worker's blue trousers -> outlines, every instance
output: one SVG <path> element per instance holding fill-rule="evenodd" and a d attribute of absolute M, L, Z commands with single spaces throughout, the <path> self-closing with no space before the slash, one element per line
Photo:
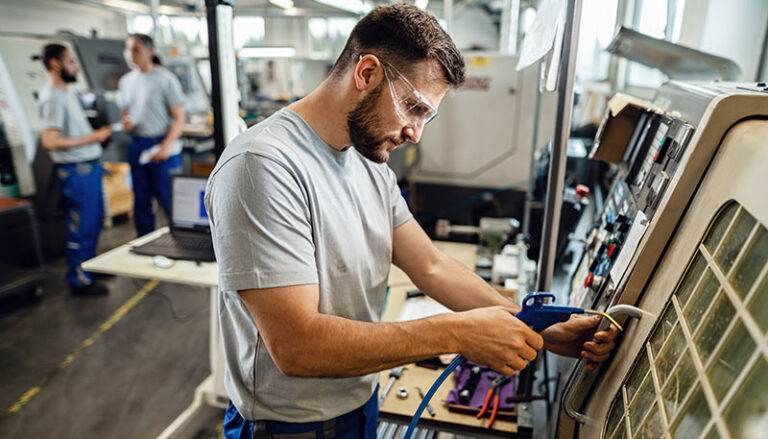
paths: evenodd
<path fill-rule="evenodd" d="M 150 162 L 143 165 L 139 163 L 139 158 L 142 152 L 161 142 L 165 136 L 151 137 L 133 136 L 127 148 L 128 161 L 131 167 L 131 172 L 134 195 L 134 221 L 138 236 L 142 236 L 155 230 L 155 219 L 152 207 L 152 198 L 156 197 L 166 216 L 170 220 L 171 211 L 170 190 L 170 176 L 181 171 L 181 155 L 177 154 L 160 163 Z"/>
<path fill-rule="evenodd" d="M 57 170 L 66 204 L 67 246 L 66 258 L 67 262 L 66 280 L 72 286 L 76 287 L 91 284 L 90 275 L 82 270 L 81 263 L 94 257 L 96 248 L 102 225 L 104 204 L 102 188 L 102 166 L 97 160 L 87 162 L 66 164 L 57 164 Z"/>
<path fill-rule="evenodd" d="M 296 423 L 273 421 L 250 421 L 243 418 L 232 403 L 230 402 L 226 411 L 223 426 L 223 436 L 227 439 L 375 439 L 378 422 L 378 386 L 370 399 L 361 407 L 328 421 Z"/>

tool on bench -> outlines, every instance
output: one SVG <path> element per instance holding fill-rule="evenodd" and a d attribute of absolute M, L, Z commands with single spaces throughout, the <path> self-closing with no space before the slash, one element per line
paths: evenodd
<path fill-rule="evenodd" d="M 383 403 L 394 384 L 401 376 L 406 366 L 400 366 L 391 369 L 389 373 L 389 380 L 382 393 L 379 399 L 379 405 L 380 407 Z"/>
<path fill-rule="evenodd" d="M 500 393 L 501 389 L 511 378 L 511 376 L 503 375 L 497 377 L 491 382 L 491 386 L 488 390 L 485 397 L 483 405 L 480 411 L 477 415 L 477 419 L 483 418 L 487 412 L 491 402 L 493 399 L 493 404 L 488 425 L 488 428 L 492 428 L 499 408 L 500 400 Z"/>
<path fill-rule="evenodd" d="M 522 310 L 515 315 L 519 319 L 531 327 L 537 332 L 541 332 L 554 324 L 568 320 L 572 314 L 592 314 L 601 315 L 613 323 L 620 330 L 624 330 L 611 316 L 601 311 L 572 307 L 548 305 L 543 302 L 547 299 L 555 300 L 555 296 L 550 293 L 538 292 L 527 295 L 523 302 Z M 403 439 L 410 439 L 423 412 L 436 391 L 445 380 L 465 359 L 462 355 L 458 355 L 436 380 L 423 399 L 414 415 Z"/>
<path fill-rule="evenodd" d="M 470 376 L 464 386 L 459 393 L 459 402 L 464 405 L 468 405 L 472 395 L 475 391 L 480 381 L 482 375 L 480 366 L 473 366 L 470 372 Z"/>
<path fill-rule="evenodd" d="M 427 404 L 426 408 L 431 417 L 437 416 L 434 410 L 431 406 L 432 405 Z M 422 399 L 423 400 L 425 395 L 420 387 L 417 386 L 415 387 L 419 395 Z"/>

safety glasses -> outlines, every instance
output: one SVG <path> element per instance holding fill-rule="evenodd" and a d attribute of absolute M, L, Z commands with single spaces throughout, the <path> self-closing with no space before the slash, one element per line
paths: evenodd
<path fill-rule="evenodd" d="M 405 76 L 398 71 L 394 66 L 382 60 L 383 69 L 389 88 L 391 96 L 393 100 L 396 113 L 402 122 L 408 125 L 417 126 L 425 125 L 437 116 L 438 111 L 408 80 Z"/>

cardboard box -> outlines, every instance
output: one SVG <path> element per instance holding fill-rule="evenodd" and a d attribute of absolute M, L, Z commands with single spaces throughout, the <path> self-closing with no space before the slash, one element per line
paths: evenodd
<path fill-rule="evenodd" d="M 513 302 L 518 303 L 517 295 L 518 291 L 517 289 L 512 289 L 506 288 L 502 286 L 496 285 L 492 286 L 500 293 L 504 296 L 510 298 Z"/>
<path fill-rule="evenodd" d="M 589 156 L 593 159 L 618 164 L 621 160 L 628 145 L 640 115 L 645 111 L 655 112 L 660 114 L 664 111 L 645 100 L 618 93 L 608 101 L 606 113 L 599 127 Z"/>
<path fill-rule="evenodd" d="M 103 177 L 103 183 L 105 195 L 125 193 L 132 192 L 132 183 L 129 164 L 122 162 L 104 162 L 102 166 L 104 170 Z"/>
<path fill-rule="evenodd" d="M 132 215 L 134 200 L 134 194 L 132 188 L 132 183 L 129 164 L 121 162 L 106 162 L 102 164 L 104 169 L 103 182 L 105 206 L 104 215 L 105 219 L 104 226 L 109 229 L 112 225 L 112 219 L 116 216 L 126 214 L 130 216 Z"/>

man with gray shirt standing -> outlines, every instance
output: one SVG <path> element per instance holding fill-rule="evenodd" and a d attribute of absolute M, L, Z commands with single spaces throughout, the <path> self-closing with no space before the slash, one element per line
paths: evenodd
<path fill-rule="evenodd" d="M 181 144 L 179 140 L 185 123 L 184 98 L 180 82 L 171 72 L 154 62 L 155 52 L 152 38 L 144 34 L 132 34 L 126 40 L 126 59 L 136 68 L 119 79 L 119 101 L 122 112 L 122 121 L 125 131 L 132 135 L 132 140 L 127 149 L 133 183 L 134 197 L 134 222 L 139 237 L 155 230 L 155 220 L 152 205 L 153 196 L 157 198 L 168 219 L 170 219 L 170 175 L 181 170 Z"/>
<path fill-rule="evenodd" d="M 538 334 L 514 316 L 519 309 L 471 271 L 436 248 L 412 216 L 398 188 L 393 171 L 386 165 L 390 152 L 406 141 L 418 142 L 424 125 L 437 115 L 437 107 L 448 90 L 462 85 L 465 75 L 463 57 L 433 16 L 411 5 L 400 3 L 376 8 L 357 23 L 328 78 L 313 92 L 238 136 L 226 147 L 210 177 L 205 197 L 219 270 L 219 316 L 227 368 L 225 383 L 230 401 L 222 429 L 226 438 L 375 438 L 378 418 L 377 372 L 442 354 L 460 353 L 470 360 L 511 376 L 524 368 L 542 346 L 561 355 L 582 356 L 593 362 L 604 361 L 613 347 L 616 328 L 591 335 L 600 319 L 575 317 Z M 457 312 L 413 321 L 380 323 L 390 267 L 393 263 L 404 271 L 423 292 Z"/>
<path fill-rule="evenodd" d="M 111 135 L 110 126 L 93 130 L 86 117 L 78 98 L 68 90 L 68 84 L 75 82 L 79 68 L 71 53 L 63 45 L 54 43 L 44 46 L 41 58 L 48 72 L 47 85 L 40 93 L 39 112 L 42 127 L 41 145 L 48 150 L 56 166 L 66 204 L 67 242 L 67 268 L 66 279 L 73 294 L 94 295 L 105 294 L 109 291 L 103 286 L 93 282 L 89 273 L 83 271 L 80 265 L 84 261 L 94 257 L 103 219 L 102 168 L 99 160 L 103 151 L 100 145 Z"/>

